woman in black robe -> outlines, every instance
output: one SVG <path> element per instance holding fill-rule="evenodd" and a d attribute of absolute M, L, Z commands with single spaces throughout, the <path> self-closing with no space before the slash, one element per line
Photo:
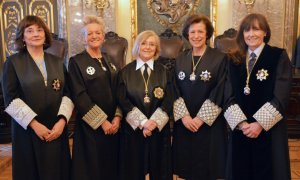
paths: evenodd
<path fill-rule="evenodd" d="M 226 71 L 226 67 L 227 61 L 224 54 L 215 49 L 210 48 L 207 43 L 213 33 L 213 27 L 207 16 L 195 15 L 191 15 L 186 21 L 183 28 L 183 35 L 189 42 L 192 48 L 186 50 L 177 57 L 175 69 L 177 92 L 177 99 L 174 103 L 174 116 L 175 122 L 174 126 L 173 151 L 174 174 L 182 178 L 190 180 L 207 180 L 224 179 L 225 175 L 226 143 L 226 121 L 220 114 L 222 110 L 223 97 L 223 93 L 225 85 Z"/>
<path fill-rule="evenodd" d="M 225 94 L 226 102 L 226 106 L 224 115 L 231 129 L 228 162 L 227 180 L 290 180 L 289 156 L 286 125 L 284 121 L 285 113 L 289 98 L 291 83 L 291 66 L 286 50 L 268 45 L 271 34 L 270 28 L 266 19 L 262 14 L 251 14 L 242 19 L 236 40 L 239 50 L 231 54 L 231 60 L 228 71 L 228 81 Z"/>
<path fill-rule="evenodd" d="M 170 149 L 171 144 L 169 120 L 169 115 L 171 108 L 171 94 L 172 84 L 166 68 L 162 65 L 154 60 L 158 58 L 160 51 L 160 41 L 158 36 L 152 31 L 144 31 L 138 35 L 133 48 L 132 53 L 136 60 L 130 63 L 120 72 L 118 84 L 118 101 L 124 113 L 125 120 L 123 121 L 121 129 L 121 179 L 126 180 L 143 180 L 148 173 L 151 180 L 172 180 L 171 165 L 171 154 Z"/>
<path fill-rule="evenodd" d="M 106 54 L 101 52 L 100 49 L 104 41 L 104 25 L 101 17 L 91 16 L 87 16 L 84 20 L 84 25 L 83 29 L 86 46 L 85 50 L 71 58 L 69 62 L 69 76 L 72 95 L 77 112 L 76 119 L 76 125 L 74 135 L 73 151 L 72 156 L 72 180 L 114 180 L 118 179 L 118 168 L 119 136 L 118 131 L 121 117 L 121 113 L 117 108 L 115 97 L 116 85 L 116 78 L 117 70 L 115 65 L 110 62 L 110 57 Z"/>
<path fill-rule="evenodd" d="M 6 109 L 5 110 L 12 118 L 12 171 L 14 180 L 69 180 L 69 175 L 70 155 L 67 130 L 66 125 L 71 115 L 74 106 L 67 94 L 67 90 L 65 74 L 65 70 L 62 59 L 46 53 L 43 49 L 50 46 L 51 40 L 51 35 L 49 30 L 43 21 L 38 16 L 26 16 L 19 24 L 17 28 L 16 38 L 16 42 L 19 52 L 9 57 L 4 64 L 2 84 Z"/>

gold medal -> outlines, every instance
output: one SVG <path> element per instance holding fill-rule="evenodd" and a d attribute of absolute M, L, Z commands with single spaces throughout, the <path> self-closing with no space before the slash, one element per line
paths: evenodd
<path fill-rule="evenodd" d="M 158 87 L 154 89 L 154 96 L 158 99 L 162 99 L 164 95 L 164 90 L 160 87 Z"/>
<path fill-rule="evenodd" d="M 58 91 L 61 89 L 61 81 L 58 79 L 54 79 L 52 83 L 53 90 Z"/>
<path fill-rule="evenodd" d="M 195 73 L 193 71 L 192 74 L 191 74 L 189 79 L 192 81 L 195 81 L 196 77 Z"/>
<path fill-rule="evenodd" d="M 150 97 L 146 94 L 145 93 L 144 102 L 146 104 L 150 103 Z"/>
<path fill-rule="evenodd" d="M 245 95 L 249 95 L 250 93 L 250 89 L 247 85 L 245 88 L 244 86 L 244 93 Z"/>

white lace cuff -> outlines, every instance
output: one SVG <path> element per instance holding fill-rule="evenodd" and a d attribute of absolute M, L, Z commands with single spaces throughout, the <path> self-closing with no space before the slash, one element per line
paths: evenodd
<path fill-rule="evenodd" d="M 169 118 L 166 112 L 164 112 L 161 108 L 157 108 L 155 112 L 154 112 L 150 118 L 150 119 L 155 121 L 157 124 L 157 126 L 159 130 L 160 132 L 167 123 L 169 119 Z"/>
<path fill-rule="evenodd" d="M 83 117 L 82 119 L 88 124 L 95 130 L 107 119 L 107 116 L 101 108 L 96 105 L 94 105 L 94 107 L 87 112 Z"/>
<path fill-rule="evenodd" d="M 200 109 L 198 113 L 197 112 L 197 117 L 198 117 L 202 120 L 208 125 L 211 126 L 214 122 L 221 112 L 222 110 L 219 106 L 215 104 L 211 101 L 208 98 L 203 104 Z"/>
<path fill-rule="evenodd" d="M 28 124 L 38 115 L 21 99 L 19 98 L 16 99 L 14 99 L 5 110 L 5 112 L 6 112 L 17 122 L 25 129 L 27 129 Z"/>
<path fill-rule="evenodd" d="M 66 118 L 67 122 L 68 122 L 72 114 L 74 106 L 73 101 L 72 103 L 71 99 L 66 96 L 65 95 L 62 99 L 62 101 L 60 106 L 59 111 L 57 115 L 62 115 Z"/>
<path fill-rule="evenodd" d="M 235 105 L 232 105 L 228 108 L 227 109 L 224 114 L 224 116 L 228 123 L 232 131 L 233 130 L 234 130 L 238 124 L 242 122 L 243 121 L 247 120 L 247 119 L 245 115 L 241 109 L 238 104 L 233 104 Z"/>
<path fill-rule="evenodd" d="M 140 126 L 141 121 L 148 118 L 136 107 L 135 107 L 131 110 L 133 111 L 128 112 L 127 117 L 126 115 L 126 120 L 129 124 L 134 130 L 138 127 Z"/>
<path fill-rule="evenodd" d="M 176 121 L 182 118 L 187 115 L 190 115 L 185 103 L 183 98 L 182 97 L 178 98 L 174 103 L 173 106 L 174 120 Z"/>
<path fill-rule="evenodd" d="M 267 131 L 272 128 L 275 124 L 283 118 L 283 117 L 281 114 L 271 103 L 268 102 L 264 104 L 253 116 L 260 125 Z"/>

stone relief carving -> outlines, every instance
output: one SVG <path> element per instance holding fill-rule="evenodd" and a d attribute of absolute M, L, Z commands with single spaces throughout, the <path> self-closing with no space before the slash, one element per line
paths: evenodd
<path fill-rule="evenodd" d="M 162 26 L 167 27 L 176 27 L 181 26 L 183 17 L 192 13 L 194 13 L 194 10 L 199 6 L 200 2 L 200 0 L 147 0 L 147 6 L 151 13 L 154 17 Z"/>

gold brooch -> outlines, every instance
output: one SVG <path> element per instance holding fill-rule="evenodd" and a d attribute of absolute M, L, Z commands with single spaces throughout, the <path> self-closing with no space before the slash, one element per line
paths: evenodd
<path fill-rule="evenodd" d="M 163 98 L 164 94 L 164 92 L 162 88 L 158 87 L 154 89 L 154 96 L 158 99 L 159 99 Z"/>
<path fill-rule="evenodd" d="M 257 76 L 257 80 L 264 81 L 262 80 L 266 80 L 268 75 L 269 75 L 267 70 L 261 69 L 260 71 L 259 69 L 256 75 Z"/>
<path fill-rule="evenodd" d="M 203 80 L 205 82 L 210 80 L 211 76 L 210 74 L 212 74 L 206 70 L 204 72 L 203 70 L 200 76 L 202 81 Z"/>
<path fill-rule="evenodd" d="M 58 79 L 54 79 L 52 85 L 52 86 L 55 91 L 59 91 L 61 88 L 61 81 Z"/>

